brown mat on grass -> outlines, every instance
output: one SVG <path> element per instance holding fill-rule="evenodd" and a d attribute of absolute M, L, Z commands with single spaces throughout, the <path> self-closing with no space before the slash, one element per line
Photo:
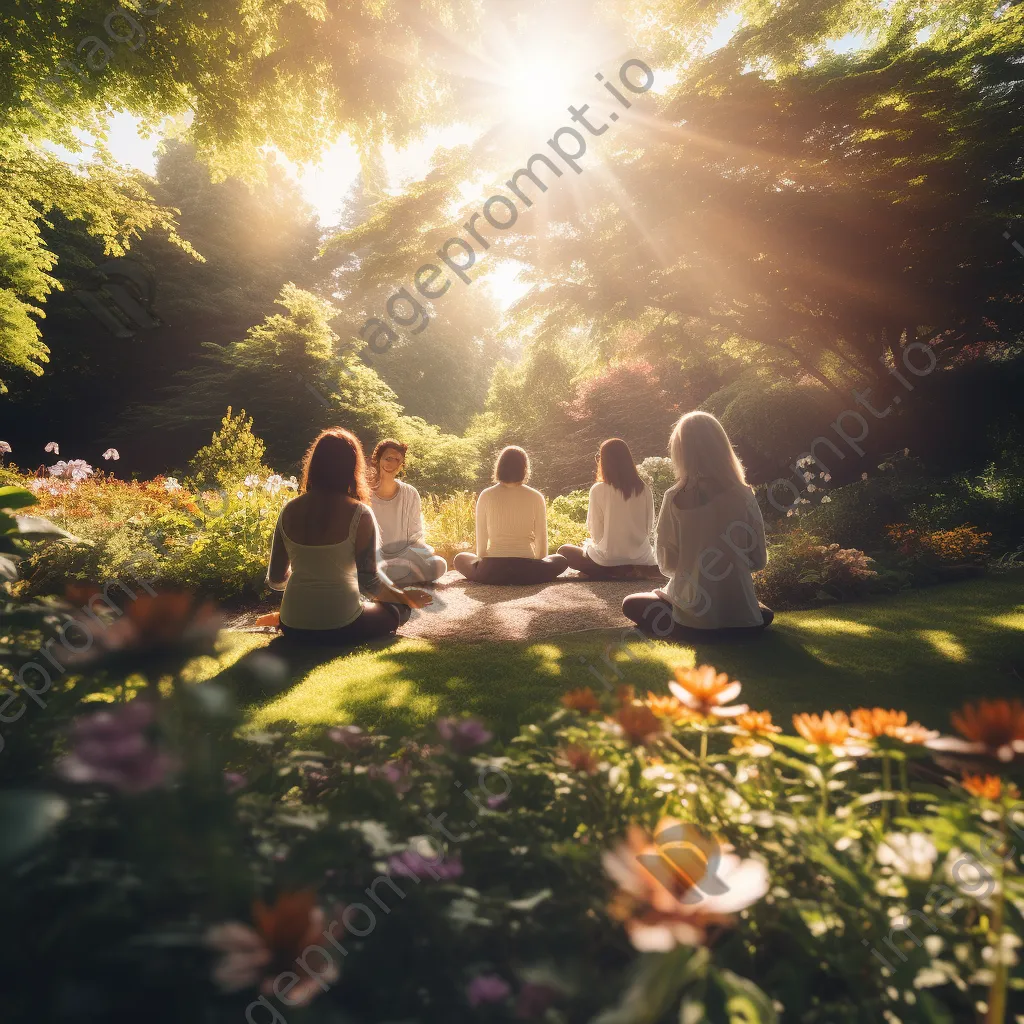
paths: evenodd
<path fill-rule="evenodd" d="M 594 581 L 571 570 L 553 582 L 529 586 L 477 584 L 451 570 L 435 584 L 424 588 L 433 593 L 435 602 L 427 608 L 416 612 L 399 631 L 399 635 L 437 641 L 472 643 L 526 641 L 557 634 L 595 628 L 627 627 L 631 624 L 621 613 L 622 600 L 629 594 L 653 589 L 660 584 L 655 580 Z M 228 624 L 235 629 L 252 629 L 257 616 L 272 606 L 268 605 L 240 616 Z"/>

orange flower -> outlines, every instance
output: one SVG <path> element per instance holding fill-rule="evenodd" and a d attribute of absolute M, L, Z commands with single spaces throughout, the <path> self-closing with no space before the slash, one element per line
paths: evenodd
<path fill-rule="evenodd" d="M 728 702 L 738 696 L 742 687 L 739 681 L 730 681 L 727 673 L 719 673 L 711 666 L 705 665 L 695 669 L 676 669 L 676 681 L 668 683 L 670 690 L 685 706 L 705 717 L 733 717 L 748 711 L 748 705 L 736 705 L 728 706 Z"/>
<path fill-rule="evenodd" d="M 821 716 L 805 713 L 793 715 L 793 724 L 799 735 L 812 744 L 831 747 L 833 753 L 837 756 L 858 756 L 869 753 L 869 748 L 862 743 L 856 743 L 856 735 L 852 730 L 849 718 L 844 711 L 824 712 Z"/>
<path fill-rule="evenodd" d="M 983 753 L 1005 762 L 1011 761 L 1016 754 L 1024 753 L 1024 705 L 1017 699 L 1012 701 L 1004 700 L 980 700 L 977 705 L 966 704 L 960 712 L 953 713 L 951 717 L 952 723 L 965 739 L 953 737 L 941 737 L 926 743 L 930 748 L 961 753 Z"/>
<path fill-rule="evenodd" d="M 965 774 L 961 783 L 964 789 L 973 796 L 993 801 L 998 800 L 1002 793 L 1002 780 L 997 776 L 990 775 L 980 776 L 973 776 Z M 1009 792 L 1014 787 L 1008 787 Z"/>
<path fill-rule="evenodd" d="M 624 704 L 612 718 L 617 724 L 625 736 L 635 745 L 643 745 L 652 741 L 664 733 L 664 723 L 645 705 L 638 703 Z"/>
<path fill-rule="evenodd" d="M 579 744 L 571 744 L 560 749 L 557 754 L 556 761 L 576 771 L 592 775 L 598 771 L 598 758 L 589 747 Z"/>
<path fill-rule="evenodd" d="M 865 708 L 858 708 L 851 713 L 852 724 L 854 729 L 866 737 L 875 738 L 882 736 L 897 736 L 899 730 L 907 726 L 907 716 L 906 712 L 875 707 L 871 709 Z"/>
<path fill-rule="evenodd" d="M 649 690 L 645 705 L 657 716 L 667 719 L 675 724 L 686 724 L 701 721 L 701 716 L 685 706 L 674 696 L 657 695 Z"/>
<path fill-rule="evenodd" d="M 590 687 L 582 687 L 570 691 L 563 695 L 561 701 L 564 707 L 587 714 L 597 711 L 600 707 L 600 702 Z"/>
<path fill-rule="evenodd" d="M 616 693 L 616 698 L 619 705 L 622 706 L 628 705 L 633 703 L 635 699 L 635 690 L 632 685 L 624 684 L 618 687 Z"/>
<path fill-rule="evenodd" d="M 906 744 L 922 745 L 938 737 L 939 733 L 936 731 L 927 729 L 918 722 L 912 722 L 906 726 L 897 729 L 895 733 L 896 737 Z"/>
<path fill-rule="evenodd" d="M 253 908 L 254 927 L 235 921 L 226 922 L 209 929 L 205 937 L 206 944 L 223 955 L 213 971 L 213 978 L 224 991 L 235 991 L 257 985 L 264 995 L 275 995 L 274 984 L 284 971 L 294 971 L 294 965 L 309 947 L 316 945 L 333 926 L 325 930 L 323 910 L 315 906 L 315 895 L 310 891 L 282 894 L 271 907 L 259 902 Z M 290 1005 L 305 1005 L 340 976 L 334 957 L 329 957 L 314 977 L 309 975 L 289 989 Z"/>
<path fill-rule="evenodd" d="M 755 735 L 768 735 L 781 732 L 780 728 L 772 723 L 772 716 L 770 711 L 749 711 L 737 716 L 735 722 L 736 728 Z"/>
<path fill-rule="evenodd" d="M 635 825 L 630 826 L 626 839 L 602 857 L 606 873 L 619 886 L 609 910 L 612 916 L 623 922 L 635 948 L 642 951 L 667 951 L 680 944 L 691 945 L 705 943 L 710 927 L 731 924 L 732 915 L 760 899 L 768 889 L 768 875 L 762 862 L 742 859 L 722 850 L 717 841 L 701 833 L 695 826 L 667 818 L 660 822 L 654 836 Z"/>

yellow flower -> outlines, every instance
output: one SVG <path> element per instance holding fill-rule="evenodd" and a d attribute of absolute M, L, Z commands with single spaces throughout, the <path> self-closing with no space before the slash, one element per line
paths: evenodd
<path fill-rule="evenodd" d="M 672 694 L 684 705 L 704 717 L 735 717 L 749 710 L 746 704 L 729 706 L 728 702 L 738 696 L 742 688 L 741 682 L 731 681 L 726 673 L 719 673 L 711 666 L 703 665 L 698 668 L 676 669 L 676 681 L 668 683 Z"/>

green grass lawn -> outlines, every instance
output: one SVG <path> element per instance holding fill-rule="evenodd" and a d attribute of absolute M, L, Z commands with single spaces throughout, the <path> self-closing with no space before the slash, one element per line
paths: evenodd
<path fill-rule="evenodd" d="M 901 708 L 930 727 L 947 727 L 949 711 L 966 700 L 986 696 L 1024 696 L 1024 575 L 1014 574 L 921 590 L 864 603 L 778 614 L 772 628 L 756 639 L 730 645 L 678 646 L 629 638 L 626 629 L 589 631 L 520 644 L 436 646 L 423 640 L 397 639 L 343 654 L 329 651 L 288 655 L 288 683 L 271 694 L 242 688 L 238 694 L 254 727 L 289 719 L 301 728 L 349 721 L 392 731 L 416 727 L 439 714 L 475 713 L 506 737 L 553 708 L 561 694 L 574 686 L 631 683 L 642 693 L 649 688 L 662 693 L 674 667 L 708 663 L 744 682 L 743 699 L 758 709 L 767 708 L 784 724 L 794 712 L 876 705 Z M 281 646 L 261 634 L 225 633 L 222 664 L 245 664 L 258 654 Z M 212 659 L 195 669 L 195 678 L 211 674 L 217 668 Z"/>

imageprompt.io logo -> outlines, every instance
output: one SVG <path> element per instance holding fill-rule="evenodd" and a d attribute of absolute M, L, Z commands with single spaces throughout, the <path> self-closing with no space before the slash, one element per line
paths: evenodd
<path fill-rule="evenodd" d="M 657 852 L 646 852 L 638 855 L 637 859 L 641 866 L 678 901 L 685 904 L 696 904 L 708 897 L 724 895 L 729 889 L 717 874 L 722 855 L 720 843 L 692 823 L 669 821 L 659 827 L 654 836 L 654 842 Z"/>

